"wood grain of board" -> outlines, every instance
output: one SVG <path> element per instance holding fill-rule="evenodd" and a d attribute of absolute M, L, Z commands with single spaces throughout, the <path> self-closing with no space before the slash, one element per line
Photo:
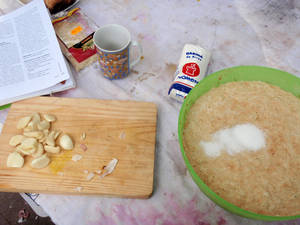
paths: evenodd
<path fill-rule="evenodd" d="M 84 194 L 139 198 L 148 198 L 152 194 L 153 188 L 157 109 L 156 104 L 144 102 L 104 100 L 48 97 L 37 97 L 12 104 L 0 136 L 0 191 L 15 192 L 68 194 Z M 64 150 L 59 154 L 50 154 L 51 162 L 45 169 L 34 169 L 30 167 L 30 157 L 26 157 L 23 168 L 6 168 L 7 155 L 15 149 L 8 144 L 10 137 L 23 132 L 15 128 L 19 118 L 37 112 L 42 115 L 46 113 L 57 115 L 57 121 L 52 124 L 52 129 L 58 129 L 70 135 L 75 142 L 75 148 L 71 151 Z M 102 169 L 112 158 L 117 158 L 119 161 L 113 173 L 101 179 L 97 174 L 91 181 L 86 180 L 87 175 L 84 171 L 94 172 Z M 82 159 L 76 162 L 72 161 L 73 154 L 82 154 Z M 85 152 L 80 148 L 80 144 L 85 144 L 88 148 Z M 86 139 L 81 141 L 80 136 L 85 131 Z"/>

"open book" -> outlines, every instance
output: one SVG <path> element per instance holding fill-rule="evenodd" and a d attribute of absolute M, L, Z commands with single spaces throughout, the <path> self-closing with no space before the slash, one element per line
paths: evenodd
<path fill-rule="evenodd" d="M 48 13 L 43 0 L 34 0 L 26 5 L 6 15 L 0 17 L 0 110 L 3 105 L 27 98 L 36 96 L 49 94 L 69 89 L 75 87 L 75 81 L 71 73 L 68 65 L 62 54 Z"/>

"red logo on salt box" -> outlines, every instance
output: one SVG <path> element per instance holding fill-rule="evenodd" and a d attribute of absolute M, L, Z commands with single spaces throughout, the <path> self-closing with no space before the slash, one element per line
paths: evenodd
<path fill-rule="evenodd" d="M 182 71 L 185 74 L 189 76 L 194 77 L 198 76 L 200 72 L 200 70 L 199 66 L 195 63 L 188 63 L 184 65 Z"/>

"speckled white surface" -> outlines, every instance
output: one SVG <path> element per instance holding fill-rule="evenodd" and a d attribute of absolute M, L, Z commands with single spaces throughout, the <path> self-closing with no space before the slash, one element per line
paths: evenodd
<path fill-rule="evenodd" d="M 77 88 L 57 95 L 67 97 L 83 97 L 103 99 L 124 99 L 148 101 L 155 102 L 158 106 L 158 118 L 154 192 L 152 197 L 147 200 L 104 198 L 97 196 L 68 196 L 40 195 L 37 201 L 58 225 L 80 225 L 84 224 L 93 225 L 134 224 L 148 225 L 153 224 L 173 225 L 186 224 L 250 225 L 263 224 L 280 224 L 285 225 L 300 224 L 300 220 L 287 222 L 264 222 L 247 219 L 231 214 L 217 206 L 198 189 L 187 171 L 181 156 L 177 138 L 177 121 L 180 108 L 179 104 L 168 98 L 167 91 L 174 77 L 174 73 L 183 47 L 185 43 L 197 44 L 211 51 L 212 57 L 208 71 L 210 73 L 229 67 L 240 65 L 262 65 L 281 69 L 300 77 L 300 2 L 291 0 L 251 0 L 227 1 L 223 0 L 157 1 L 117 0 L 81 0 L 80 7 L 99 26 L 110 23 L 116 23 L 124 25 L 131 31 L 133 38 L 143 44 L 144 58 L 126 79 L 111 81 L 103 78 L 97 64 L 92 65 L 79 73 L 74 72 L 77 82 Z M 4 122 L 7 111 L 0 111 L 0 122 Z"/>

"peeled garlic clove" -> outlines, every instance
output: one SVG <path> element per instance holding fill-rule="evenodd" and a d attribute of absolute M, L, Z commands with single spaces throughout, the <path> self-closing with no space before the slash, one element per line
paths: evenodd
<path fill-rule="evenodd" d="M 39 122 L 40 122 L 40 117 L 39 113 L 35 112 L 37 113 L 32 114 L 32 121 Z"/>
<path fill-rule="evenodd" d="M 60 139 L 59 143 L 62 148 L 66 150 L 72 150 L 74 146 L 73 142 L 69 135 L 65 134 L 60 138 Z"/>
<path fill-rule="evenodd" d="M 40 140 L 39 138 L 39 142 L 43 143 L 47 141 L 46 140 L 49 134 L 49 131 L 48 130 L 44 130 L 42 131 L 44 135 L 43 136 Z"/>
<path fill-rule="evenodd" d="M 25 149 L 30 149 L 38 147 L 37 146 L 37 140 L 34 138 L 25 138 L 21 143 L 21 148 L 27 150 Z"/>
<path fill-rule="evenodd" d="M 12 167 L 19 168 L 23 167 L 24 162 L 24 158 L 18 153 L 16 152 L 12 152 L 14 153 L 10 153 L 7 159 L 7 167 Z"/>
<path fill-rule="evenodd" d="M 30 155 L 34 154 L 37 150 L 37 148 L 24 149 L 20 148 L 19 149 L 18 151 L 21 151 L 19 152 L 25 155 Z"/>
<path fill-rule="evenodd" d="M 44 168 L 49 164 L 50 160 L 48 156 L 46 155 L 48 154 L 45 154 L 35 159 L 31 162 L 31 166 L 34 168 L 35 168 L 39 169 Z"/>
<path fill-rule="evenodd" d="M 44 120 L 40 122 L 37 124 L 38 131 L 39 130 L 43 130 L 47 129 L 47 131 L 50 127 L 50 123 L 48 121 Z"/>
<path fill-rule="evenodd" d="M 40 139 L 44 136 L 43 132 L 39 131 L 29 131 L 31 132 L 26 132 L 22 133 L 25 134 L 23 135 L 27 137 L 31 137 L 35 138 Z"/>
<path fill-rule="evenodd" d="M 44 148 L 42 144 L 40 143 L 38 143 L 38 146 L 36 152 L 31 155 L 35 158 L 42 156 L 44 152 Z"/>
<path fill-rule="evenodd" d="M 59 153 L 60 151 L 60 147 L 59 146 L 55 147 L 53 146 L 45 145 L 44 147 L 45 151 L 52 153 Z"/>
<path fill-rule="evenodd" d="M 54 137 L 55 133 L 54 131 L 51 131 L 47 137 L 45 142 L 46 144 L 51 146 L 55 146 L 55 141 Z"/>
<path fill-rule="evenodd" d="M 16 152 L 21 154 L 22 152 L 21 153 L 22 149 L 20 146 L 20 145 L 16 147 L 15 150 Z"/>
<path fill-rule="evenodd" d="M 22 129 L 26 127 L 32 118 L 31 116 L 27 116 L 22 118 L 18 121 L 17 125 L 17 129 Z"/>
<path fill-rule="evenodd" d="M 44 117 L 44 119 L 48 121 L 48 122 L 52 122 L 56 121 L 56 117 L 54 115 L 50 114 L 45 114 Z"/>
<path fill-rule="evenodd" d="M 16 135 L 12 137 L 9 142 L 9 145 L 14 146 L 16 146 L 21 143 L 24 138 L 24 136 L 22 135 Z"/>
<path fill-rule="evenodd" d="M 40 122 L 36 121 L 32 121 L 28 123 L 27 127 L 24 128 L 25 133 L 26 132 L 35 131 L 37 130 L 37 124 Z"/>
<path fill-rule="evenodd" d="M 57 130 L 56 130 L 54 134 L 54 139 L 56 140 L 59 135 L 61 134 L 61 131 Z"/>

